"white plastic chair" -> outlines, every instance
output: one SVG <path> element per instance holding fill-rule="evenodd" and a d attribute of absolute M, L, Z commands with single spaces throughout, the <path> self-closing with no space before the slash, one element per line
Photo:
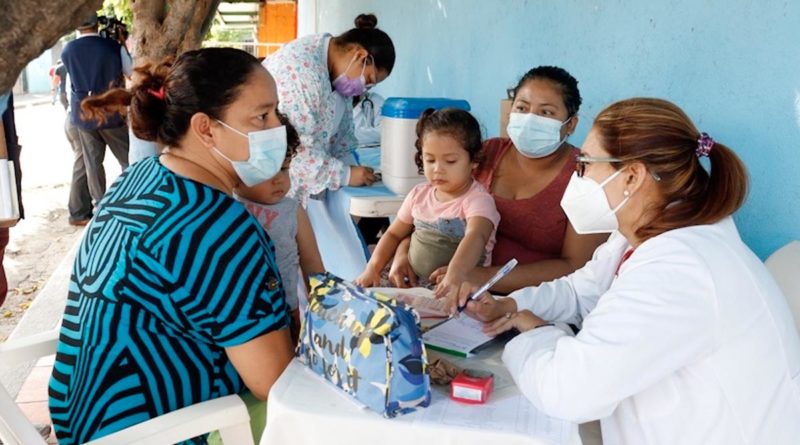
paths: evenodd
<path fill-rule="evenodd" d="M 772 254 L 765 262 L 767 267 L 782 290 L 791 309 L 798 331 L 800 333 L 800 241 L 795 240 L 789 243 Z"/>
<path fill-rule="evenodd" d="M 225 444 L 254 445 L 250 427 L 248 411 L 242 399 L 235 394 L 196 404 L 149 420 L 87 443 L 87 445 L 136 444 L 173 444 L 218 429 Z M 0 437 L 5 445 L 24 445 L 47 444 L 15 403 L 3 385 L 0 385 Z M 55 354 L 58 336 L 58 330 L 9 341 L 0 345 L 0 365 L 8 367 L 23 363 L 45 356 Z"/>

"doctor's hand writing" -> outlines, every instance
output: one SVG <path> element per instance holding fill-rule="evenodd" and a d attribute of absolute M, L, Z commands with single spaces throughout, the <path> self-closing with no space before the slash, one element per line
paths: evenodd
<path fill-rule="evenodd" d="M 372 168 L 363 166 L 350 166 L 350 179 L 348 185 L 353 186 L 368 186 L 372 184 L 378 180 Z"/>
<path fill-rule="evenodd" d="M 546 321 L 535 315 L 527 309 L 519 312 L 509 312 L 494 321 L 484 326 L 483 332 L 490 336 L 496 336 L 502 333 L 515 328 L 520 332 L 528 331 L 546 323 Z"/>
<path fill-rule="evenodd" d="M 463 283 L 460 287 L 457 293 L 458 297 L 453 311 L 456 311 L 458 306 L 462 306 L 466 303 L 465 313 L 475 319 L 486 322 L 492 322 L 498 319 L 507 313 L 512 313 L 517 311 L 517 306 L 515 301 L 510 298 L 501 298 L 497 299 L 486 292 L 467 302 L 469 295 L 479 288 L 469 283 Z"/>

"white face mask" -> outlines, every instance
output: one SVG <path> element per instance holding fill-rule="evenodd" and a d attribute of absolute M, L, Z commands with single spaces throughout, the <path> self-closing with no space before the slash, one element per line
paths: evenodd
<path fill-rule="evenodd" d="M 548 156 L 556 151 L 566 139 L 566 135 L 562 140 L 560 133 L 562 126 L 569 122 L 572 117 L 563 122 L 555 119 L 540 116 L 534 113 L 510 113 L 507 133 L 519 152 L 528 158 L 540 158 Z"/>
<path fill-rule="evenodd" d="M 629 196 L 625 197 L 616 208 L 611 209 L 604 187 L 620 174 L 624 168 L 615 172 L 600 184 L 588 177 L 579 177 L 574 173 L 569 182 L 561 201 L 561 205 L 574 229 L 579 234 L 608 233 L 616 230 L 620 227 L 615 213 L 628 201 Z"/>
<path fill-rule="evenodd" d="M 231 159 L 214 146 L 215 151 L 231 163 L 235 172 L 246 186 L 252 186 L 265 181 L 276 175 L 280 170 L 287 152 L 287 143 L 286 126 L 281 126 L 269 129 L 251 132 L 245 134 L 218 119 L 219 123 L 242 136 L 248 138 L 249 146 L 249 158 L 244 161 L 236 161 Z"/>

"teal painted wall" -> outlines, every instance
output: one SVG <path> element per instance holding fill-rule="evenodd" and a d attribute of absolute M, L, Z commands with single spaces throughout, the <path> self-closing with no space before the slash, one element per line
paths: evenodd
<path fill-rule="evenodd" d="M 374 12 L 380 25 L 395 41 L 398 58 L 393 74 L 375 90 L 387 96 L 441 96 L 467 99 L 490 136 L 498 134 L 499 100 L 527 69 L 541 64 L 559 65 L 577 77 L 585 104 L 580 111 L 581 121 L 572 142 L 580 146 L 596 113 L 613 101 L 634 96 L 655 96 L 670 100 L 682 107 L 702 130 L 735 149 L 749 167 L 752 185 L 747 203 L 735 216 L 744 240 L 763 258 L 790 240 L 800 238 L 800 2 L 769 0 L 653 0 L 558 0 L 502 1 L 480 0 L 318 0 L 317 5 L 318 30 L 336 34 L 352 27 L 352 20 L 360 12 Z"/>

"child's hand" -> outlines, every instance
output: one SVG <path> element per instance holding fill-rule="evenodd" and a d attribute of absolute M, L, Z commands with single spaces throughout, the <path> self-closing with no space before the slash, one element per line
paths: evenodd
<path fill-rule="evenodd" d="M 354 283 L 364 288 L 380 286 L 380 273 L 372 271 L 371 267 L 367 267 L 367 268 L 359 277 L 354 280 Z"/>
<path fill-rule="evenodd" d="M 458 273 L 451 268 L 438 283 L 434 291 L 434 296 L 437 298 L 448 298 L 447 307 L 451 308 L 451 313 L 454 313 L 458 303 L 459 289 L 464 285 L 470 285 L 466 277 L 466 274 Z"/>
<path fill-rule="evenodd" d="M 406 256 L 399 258 L 396 255 L 395 258 L 391 265 L 388 277 L 390 281 L 395 287 L 402 288 L 417 287 L 417 277 L 410 264 Z"/>
<path fill-rule="evenodd" d="M 447 273 L 448 269 L 448 265 L 445 265 L 434 270 L 429 277 L 429 280 L 431 283 L 438 284 L 443 280 Z"/>

